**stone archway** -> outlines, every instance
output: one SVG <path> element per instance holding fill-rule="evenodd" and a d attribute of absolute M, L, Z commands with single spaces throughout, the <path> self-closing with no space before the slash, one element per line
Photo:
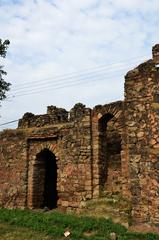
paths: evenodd
<path fill-rule="evenodd" d="M 92 120 L 92 128 L 93 162 L 93 197 L 95 198 L 100 196 L 100 194 L 103 194 L 103 189 L 105 192 L 105 187 L 111 184 L 114 188 L 114 182 L 118 176 L 116 177 L 119 171 L 121 176 L 121 156 L 118 158 L 120 162 L 119 166 L 120 170 L 116 172 L 116 166 L 118 167 L 115 160 L 118 153 L 121 155 L 121 137 L 120 133 L 121 125 L 122 102 L 117 102 L 103 106 L 99 105 L 93 109 Z M 116 138 L 116 137 L 119 134 L 119 145 Z M 115 169 L 111 167 L 115 162 Z M 110 191 L 115 190 L 110 187 L 109 188 Z M 112 136 L 115 141 L 111 142 Z M 110 173 L 114 177 L 112 178 L 110 177 Z M 110 131 L 110 128 L 113 128 L 112 131 Z M 114 148 L 116 148 L 115 150 L 114 152 Z"/>
<path fill-rule="evenodd" d="M 32 164 L 32 169 L 30 169 L 30 184 L 29 189 L 30 187 L 30 192 L 29 207 L 34 208 L 42 208 L 47 207 L 48 209 L 52 209 L 57 207 L 58 196 L 57 189 L 57 169 L 56 156 L 49 149 L 45 148 L 39 152 L 36 156 L 34 162 L 34 164 Z"/>

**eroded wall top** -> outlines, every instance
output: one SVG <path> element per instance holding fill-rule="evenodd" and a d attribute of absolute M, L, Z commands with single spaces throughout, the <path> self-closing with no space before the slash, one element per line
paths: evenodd
<path fill-rule="evenodd" d="M 75 121 L 79 121 L 85 116 L 89 115 L 90 113 L 90 109 L 85 107 L 86 106 L 80 103 L 77 103 L 69 112 L 66 110 L 62 108 L 58 108 L 55 106 L 48 106 L 47 109 L 47 113 L 42 115 L 35 115 L 32 113 L 26 112 L 23 116 L 19 121 L 18 126 L 18 128 L 22 128 L 41 127 L 56 124 L 68 123 L 69 122 Z"/>

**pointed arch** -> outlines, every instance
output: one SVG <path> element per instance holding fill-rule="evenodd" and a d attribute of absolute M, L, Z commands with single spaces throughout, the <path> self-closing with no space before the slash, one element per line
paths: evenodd
<path fill-rule="evenodd" d="M 57 182 L 57 177 L 58 179 L 57 171 L 58 167 L 57 166 L 57 158 L 53 151 L 50 151 L 53 149 L 52 145 L 48 144 L 44 144 L 40 145 L 37 146 L 39 146 L 30 160 L 29 168 L 28 173 L 28 207 L 31 208 L 41 208 L 46 207 L 50 209 L 58 207 L 57 206 L 58 199 Z"/>

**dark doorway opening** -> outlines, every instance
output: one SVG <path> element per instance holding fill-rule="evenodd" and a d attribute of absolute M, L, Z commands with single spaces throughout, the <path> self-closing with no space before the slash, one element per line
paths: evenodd
<path fill-rule="evenodd" d="M 107 181 L 108 175 L 108 164 L 109 166 L 108 159 L 108 154 L 107 137 L 107 125 L 110 120 L 114 117 L 112 114 L 108 113 L 104 115 L 99 119 L 99 153 L 100 151 L 99 158 L 99 169 L 101 178 L 100 179 L 100 186 L 104 187 Z"/>
<path fill-rule="evenodd" d="M 100 181 L 100 185 L 105 192 L 109 194 L 116 193 L 120 193 L 121 191 L 121 133 L 119 127 L 119 123 L 115 120 L 113 115 L 109 113 L 108 113 L 104 115 L 99 119 L 99 153 L 100 151 L 99 158 L 99 163 L 100 177 L 101 175 Z"/>
<path fill-rule="evenodd" d="M 35 168 L 37 179 L 34 186 L 34 193 L 36 196 L 35 198 L 38 202 L 34 204 L 37 207 L 43 208 L 46 207 L 49 209 L 52 209 L 57 207 L 58 194 L 57 193 L 57 167 L 56 158 L 54 154 L 50 151 L 47 149 L 43 149 L 38 155 L 37 153 L 37 158 L 36 170 Z"/>

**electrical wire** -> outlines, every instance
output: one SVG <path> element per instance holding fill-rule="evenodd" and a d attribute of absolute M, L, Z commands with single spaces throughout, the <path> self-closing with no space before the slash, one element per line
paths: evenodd
<path fill-rule="evenodd" d="M 33 92 L 33 93 L 30 91 L 34 90 L 38 90 L 47 91 L 51 88 L 52 89 L 60 89 L 65 87 L 72 86 L 72 85 L 75 86 L 76 85 L 75 83 L 76 81 L 78 85 L 83 83 L 83 85 L 86 78 L 86 77 L 91 78 L 89 77 L 93 78 L 96 77 L 96 78 L 100 77 L 103 71 L 105 72 L 107 68 L 106 69 L 90 72 L 83 74 L 76 75 L 76 79 L 75 76 L 73 76 L 65 77 L 57 79 L 58 78 L 52 78 L 53 81 L 53 79 L 56 81 L 46 82 L 42 83 L 37 85 L 37 82 L 35 86 L 26 86 L 22 88 L 20 88 L 16 90 L 13 89 L 11 92 L 13 93 L 9 95 L 8 94 L 8 98 L 13 98 L 25 95 L 29 95 L 37 92 L 38 93 L 40 91 Z M 109 70 L 105 73 L 107 73 L 107 77 L 110 77 L 109 73 L 119 72 L 122 71 L 128 68 L 125 66 L 118 66 L 120 67 L 119 69 L 115 68 L 109 68 Z M 48 85 L 49 89 L 44 86 Z M 28 91 L 24 91 L 27 87 Z M 52 84 L 54 87 L 52 88 Z M 88 80 L 86 81 L 87 83 L 88 81 Z M 40 87 L 43 86 L 43 88 Z M 29 87 L 30 89 L 30 90 L 28 89 Z M 93 74 L 95 75 L 92 75 Z M 106 78 L 106 75 L 105 76 Z M 68 86 L 67 85 L 68 83 Z"/>
<path fill-rule="evenodd" d="M 36 84 L 34 85 L 44 82 L 42 81 L 46 82 L 48 80 L 54 80 L 52 79 L 59 81 L 60 79 L 65 80 L 63 79 L 67 79 L 71 77 L 79 77 L 83 75 L 89 74 L 94 72 L 101 71 L 101 68 L 104 68 L 103 71 L 108 69 L 108 71 L 118 68 L 124 68 L 120 65 L 126 62 L 128 62 L 128 66 L 135 61 L 135 63 L 137 59 L 141 60 L 141 58 L 145 58 L 147 56 L 139 56 L 141 57 L 137 57 L 129 59 L 126 61 L 122 61 L 115 63 L 107 65 L 103 65 L 94 67 L 91 67 L 87 69 L 82 70 L 79 72 L 75 72 L 70 74 L 66 74 L 58 76 L 50 77 L 39 80 L 31 81 L 29 81 L 25 83 L 21 83 L 13 86 L 13 90 L 15 87 L 15 90 L 20 88 L 23 87 L 28 87 L 28 85 L 34 86 L 32 85 Z M 87 72 L 90 71 L 91 69 L 91 72 Z"/>
<path fill-rule="evenodd" d="M 74 86 L 83 84 L 87 84 L 98 81 L 105 80 L 105 78 L 104 79 L 102 78 L 107 76 L 107 77 L 112 76 L 108 74 L 110 73 L 114 73 L 122 71 L 127 68 L 126 65 L 122 66 L 119 64 L 129 61 L 129 65 L 138 59 L 141 60 L 141 57 L 144 58 L 147 56 L 142 56 L 138 57 L 131 58 L 135 60 L 130 62 L 131 59 L 127 59 L 126 61 L 122 61 L 117 63 L 115 63 L 108 65 L 103 65 L 95 67 L 91 67 L 87 69 L 83 70 L 82 69 L 78 75 L 78 71 L 71 74 L 67 74 L 59 76 L 46 78 L 45 79 L 32 81 L 33 82 L 22 83 L 18 85 L 14 85 L 13 89 L 13 93 L 17 93 L 18 94 L 14 96 L 8 95 L 8 99 L 27 95 L 40 93 L 46 91 L 50 91 Z M 18 120 L 13 120 L 11 121 L 2 123 L 0 126 L 4 126 L 13 123 L 20 121 Z M 33 88 L 30 90 L 36 90 L 32 92 L 28 92 L 24 90 L 29 88 Z M 52 86 L 48 86 L 49 88 L 45 87 L 41 88 L 41 86 L 49 85 L 49 84 Z M 92 70 L 91 73 L 87 71 Z M 117 78 L 120 75 L 116 75 Z M 90 77 L 87 80 L 86 77 Z M 23 91 L 18 91 L 22 89 Z M 53 83 L 52 80 L 53 80 L 55 81 Z M 31 83 L 31 87 L 29 86 Z"/>
<path fill-rule="evenodd" d="M 86 81 L 81 81 L 79 78 L 78 82 L 76 79 L 76 81 L 72 80 L 71 82 L 60 85 L 55 85 L 51 87 L 51 86 L 48 88 L 39 88 L 39 91 L 38 89 L 34 91 L 24 92 L 20 92 L 19 94 L 7 97 L 10 99 L 10 98 L 14 98 L 23 96 L 35 94 L 44 92 L 49 91 L 61 89 L 67 88 L 79 85 L 84 85 L 90 83 L 96 83 L 97 81 L 98 80 L 98 82 L 101 81 L 107 80 L 105 77 L 104 79 L 102 75 L 101 77 L 98 77 L 98 79 L 96 77 L 94 77 L 90 79 L 86 80 L 87 79 L 83 79 Z M 114 75 L 114 77 L 120 77 L 123 75 Z M 112 79 L 111 80 L 112 82 Z"/>
<path fill-rule="evenodd" d="M 14 120 L 12 121 L 7 122 L 0 124 L 0 126 L 2 126 L 6 125 L 16 122 L 20 121 L 18 120 Z"/>
<path fill-rule="evenodd" d="M 43 84 L 35 87 L 35 86 L 27 90 L 23 89 L 19 91 L 20 90 L 12 91 L 13 94 L 25 93 L 24 92 L 32 90 L 45 89 L 45 88 L 54 86 L 55 87 L 61 86 L 65 85 L 64 86 L 71 83 L 80 82 L 82 83 L 86 81 L 84 80 L 92 79 L 96 78 L 97 81 L 100 76 L 106 77 L 110 77 L 114 76 L 114 73 L 119 72 L 122 70 L 118 71 L 115 71 L 110 74 L 108 74 L 104 72 L 99 73 L 92 75 L 86 76 L 88 75 L 84 76 L 83 76 L 79 78 L 73 79 L 75 78 L 71 78 L 66 81 L 59 82 L 57 81 L 49 83 Z"/>

